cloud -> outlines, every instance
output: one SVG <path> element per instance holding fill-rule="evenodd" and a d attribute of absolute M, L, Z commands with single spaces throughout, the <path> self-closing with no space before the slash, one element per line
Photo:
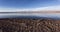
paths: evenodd
<path fill-rule="evenodd" d="M 51 6 L 45 7 L 35 8 L 36 11 L 60 11 L 60 5 L 56 5 L 58 6 Z"/>
<path fill-rule="evenodd" d="M 56 6 L 50 6 L 46 7 L 34 8 L 26 9 L 14 8 L 0 8 L 0 12 L 15 12 L 26 11 L 60 11 L 60 6 L 58 5 Z"/>

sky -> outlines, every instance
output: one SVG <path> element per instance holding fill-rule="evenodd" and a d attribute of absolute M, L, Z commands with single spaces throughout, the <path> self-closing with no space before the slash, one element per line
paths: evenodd
<path fill-rule="evenodd" d="M 60 0 L 0 0 L 0 12 L 3 11 L 28 11 L 32 10 L 30 11 L 34 10 L 32 11 L 39 10 L 46 10 L 47 8 L 47 10 L 51 9 L 49 10 L 54 9 L 59 10 L 60 6 Z"/>

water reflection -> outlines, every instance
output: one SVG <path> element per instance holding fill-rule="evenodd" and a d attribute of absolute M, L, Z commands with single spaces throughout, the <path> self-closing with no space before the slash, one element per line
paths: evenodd
<path fill-rule="evenodd" d="M 0 18 L 10 17 L 14 17 L 18 16 L 16 17 L 20 16 L 24 16 L 22 17 L 27 16 L 32 16 L 43 17 L 55 17 L 60 18 L 60 13 L 29 13 L 31 14 L 27 13 L 26 14 L 22 13 L 6 13 L 4 14 L 0 14 Z"/>

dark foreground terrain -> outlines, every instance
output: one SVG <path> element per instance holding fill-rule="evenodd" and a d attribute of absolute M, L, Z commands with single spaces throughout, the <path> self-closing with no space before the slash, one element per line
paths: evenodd
<path fill-rule="evenodd" d="M 19 19 L 13 18 L 15 19 L 11 19 L 5 18 L 7 19 L 0 19 L 0 32 L 60 32 L 60 20 L 56 20 L 48 19 Z"/>

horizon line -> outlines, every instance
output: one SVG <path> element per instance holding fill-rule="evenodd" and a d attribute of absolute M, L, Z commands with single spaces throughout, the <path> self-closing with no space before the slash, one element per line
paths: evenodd
<path fill-rule="evenodd" d="M 60 11 L 22 11 L 16 12 L 18 11 L 14 12 L 0 12 L 1 13 L 60 13 Z"/>

